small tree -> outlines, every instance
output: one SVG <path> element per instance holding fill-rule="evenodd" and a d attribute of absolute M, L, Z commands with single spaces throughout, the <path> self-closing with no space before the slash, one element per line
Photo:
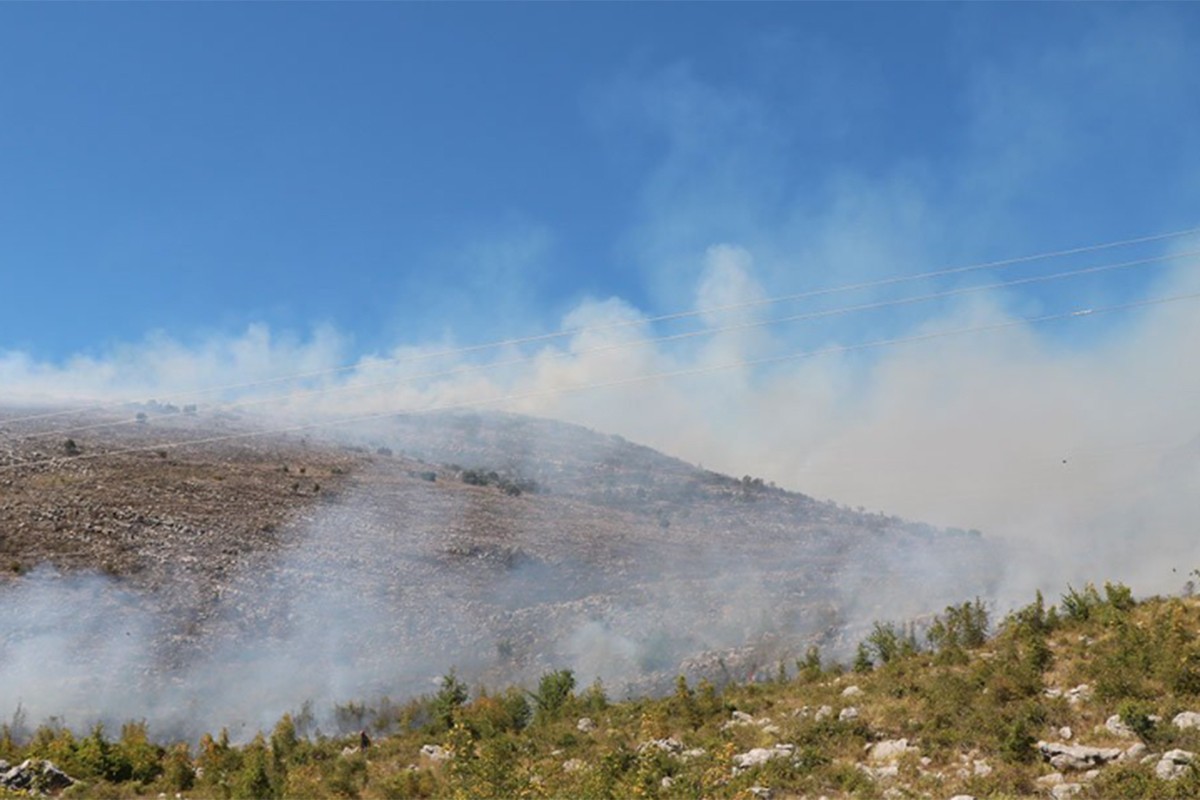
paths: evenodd
<path fill-rule="evenodd" d="M 871 633 L 867 638 L 866 643 L 871 649 L 881 664 L 887 664 L 905 654 L 905 634 L 893 624 L 876 622 Z"/>
<path fill-rule="evenodd" d="M 804 681 L 811 682 L 820 678 L 822 673 L 822 668 L 820 650 L 818 646 L 812 645 L 807 650 L 803 660 L 797 660 L 796 664 L 798 672 L 798 677 Z"/>
<path fill-rule="evenodd" d="M 867 673 L 872 671 L 874 666 L 867 646 L 865 642 L 860 642 L 857 648 L 855 659 L 853 665 L 853 670 L 858 673 Z"/>
<path fill-rule="evenodd" d="M 567 669 L 546 673 L 540 680 L 537 692 L 531 695 L 536 707 L 535 719 L 540 722 L 557 718 L 566 704 L 572 698 L 572 692 L 575 686 L 575 678 L 572 671 Z"/>
<path fill-rule="evenodd" d="M 1062 596 L 1063 615 L 1069 620 L 1079 622 L 1087 621 L 1091 616 L 1093 610 L 1102 603 L 1098 592 L 1093 584 L 1088 583 L 1081 592 L 1068 585 L 1068 593 Z"/>
<path fill-rule="evenodd" d="M 278 793 L 270 775 L 266 744 L 260 736 L 244 749 L 242 766 L 232 781 L 232 799 L 237 800 L 263 800 L 276 797 Z"/>
<path fill-rule="evenodd" d="M 448 730 L 454 726 L 458 710 L 465 704 L 469 696 L 469 691 L 467 685 L 458 679 L 453 669 L 443 678 L 441 687 L 434 700 L 434 719 L 439 728 Z"/>

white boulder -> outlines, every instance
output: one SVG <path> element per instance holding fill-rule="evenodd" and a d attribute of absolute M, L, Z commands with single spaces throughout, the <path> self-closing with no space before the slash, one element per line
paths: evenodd
<path fill-rule="evenodd" d="M 1155 775 L 1163 780 L 1172 781 L 1183 775 L 1195 759 L 1195 753 L 1177 749 L 1169 751 L 1162 756 L 1155 767 Z"/>
<path fill-rule="evenodd" d="M 1058 770 L 1085 771 L 1117 759 L 1125 752 L 1119 748 L 1100 748 L 1081 745 L 1069 745 L 1064 743 L 1038 742 L 1037 746 L 1045 759 Z"/>
<path fill-rule="evenodd" d="M 894 761 L 910 751 L 916 751 L 917 748 L 909 746 L 907 739 L 898 739 L 894 740 L 885 740 L 869 745 L 868 752 L 868 760 L 877 763 Z"/>
<path fill-rule="evenodd" d="M 778 744 L 770 748 L 754 748 L 744 753 L 733 755 L 734 771 L 735 776 L 741 771 L 764 764 L 773 759 L 791 757 L 794 753 L 794 745 L 788 744 Z"/>
<path fill-rule="evenodd" d="M 1119 714 L 1114 714 L 1107 718 L 1104 727 L 1110 734 L 1123 738 L 1132 738 L 1136 737 L 1135 731 L 1128 725 L 1124 722 Z"/>
<path fill-rule="evenodd" d="M 1172 720 L 1174 727 L 1185 730 L 1195 728 L 1200 728 L 1200 713 L 1189 711 L 1185 711 L 1176 715 Z"/>

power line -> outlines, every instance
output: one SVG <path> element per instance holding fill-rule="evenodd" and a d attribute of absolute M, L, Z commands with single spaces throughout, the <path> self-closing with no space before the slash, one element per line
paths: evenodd
<path fill-rule="evenodd" d="M 557 331 L 374 361 L 378 364 L 402 364 L 450 356 L 459 356 L 488 350 L 554 340 L 583 333 L 671 321 L 709 314 L 761 306 L 846 292 L 999 268 L 1122 247 L 1168 240 L 1200 233 L 1200 226 L 1192 228 L 1052 251 L 969 265 L 841 285 L 699 309 L 675 312 L 648 318 L 561 329 Z M 273 378 L 177 393 L 160 398 L 166 401 L 194 398 L 206 395 L 254 388 L 297 380 L 341 373 L 359 368 L 360 363 L 356 363 L 280 376 Z M 53 418 L 91 411 L 106 410 L 140 402 L 140 398 L 80 407 L 9 419 L 10 424 Z"/>
<path fill-rule="evenodd" d="M 1012 280 L 983 285 L 962 287 L 921 295 L 786 316 L 778 318 L 711 327 L 700 330 L 614 343 L 568 353 L 557 351 L 551 355 L 556 358 L 577 357 L 620 349 L 678 341 L 686 339 L 789 323 L 827 318 L 865 311 L 872 311 L 963 295 L 1070 278 L 1154 264 L 1200 255 L 1200 249 L 1189 251 Z M 218 405 L 215 410 L 224 411 L 316 396 L 355 391 L 455 376 L 532 362 L 540 359 L 543 355 L 526 355 L 487 364 L 465 365 L 446 370 L 404 376 L 383 380 L 291 392 L 274 396 Z M 142 418 L 132 417 L 119 420 L 25 434 L 26 440 L 78 433 L 140 423 Z"/>
<path fill-rule="evenodd" d="M 1001 330 L 1017 326 L 1080 319 L 1106 313 L 1113 313 L 1192 299 L 1200 299 L 1200 292 L 1145 299 L 1123 304 L 1074 310 L 1041 316 L 1014 319 L 1003 322 L 880 340 L 852 345 L 836 346 L 756 359 L 741 359 L 716 365 L 687 368 L 575 386 L 554 388 L 406 410 L 375 413 L 266 430 L 253 431 L 84 454 L 65 458 L 50 458 L 0 465 L 0 472 L 24 468 L 122 455 L 220 443 L 334 427 L 411 415 L 507 403 L 540 397 L 617 387 L 652 381 L 691 376 L 744 367 L 755 367 L 815 357 L 923 342 L 953 336 Z"/>

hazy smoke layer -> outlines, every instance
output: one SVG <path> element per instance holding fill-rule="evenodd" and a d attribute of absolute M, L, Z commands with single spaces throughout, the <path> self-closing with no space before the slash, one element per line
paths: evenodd
<path fill-rule="evenodd" d="M 515 397 L 498 407 L 585 424 L 734 475 L 751 474 L 797 490 L 937 524 L 976 528 L 1006 548 L 1008 561 L 998 582 L 973 588 L 949 564 L 921 561 L 900 566 L 927 594 L 905 593 L 915 614 L 982 591 L 1003 607 L 1026 600 L 1036 586 L 1054 593 L 1070 581 L 1121 579 L 1143 592 L 1175 591 L 1200 560 L 1195 524 L 1200 484 L 1200 370 L 1192 369 L 1200 342 L 1200 318 L 1193 303 L 1176 303 L 1115 317 L 1075 319 L 1045 330 L 1028 326 L 853 354 L 739 367 L 663 381 L 620 383 L 632 377 L 736 362 L 851 341 L 843 328 L 808 332 L 769 326 L 674 342 L 638 343 L 668 332 L 622 301 L 581 304 L 563 324 L 590 329 L 527 351 L 508 349 L 487 362 L 464 356 L 414 360 L 446 345 L 405 346 L 359 361 L 353 370 L 288 384 L 199 396 L 202 412 L 248 400 L 239 412 L 298 424 Z M 715 594 L 743 593 L 728 635 L 702 636 L 713 609 L 686 579 L 643 608 L 589 609 L 585 593 L 537 595 L 558 573 L 515 570 L 476 585 L 395 585 L 366 560 L 323 544 L 359 526 L 354 515 L 372 512 L 349 501 L 315 524 L 266 590 L 256 577 L 237 589 L 244 601 L 225 606 L 231 621 L 190 670 L 165 679 L 149 675 L 162 622 L 108 581 L 34 574 L 4 598 L 0 707 L 26 707 L 31 718 L 149 717 L 168 731 L 227 724 L 261 727 L 306 698 L 322 704 L 381 692 L 421 690 L 451 665 L 483 674 L 498 659 L 496 630 L 549 600 L 572 610 L 551 637 L 557 650 L 529 654 L 509 672 L 518 679 L 562 663 L 607 679 L 662 655 L 664 669 L 679 651 L 737 644 L 737 637 L 783 622 L 764 564 L 751 562 L 726 585 L 719 573 L 706 586 Z M 325 329 L 308 341 L 278 341 L 260 326 L 243 336 L 192 350 L 157 339 L 104 358 L 48 366 L 13 353 L 0 356 L 0 383 L 12 404 L 175 396 L 198 387 L 231 385 L 336 366 L 344 350 L 336 333 Z M 695 302 L 704 308 L 761 298 L 749 252 L 723 245 L 709 251 Z M 990 295 L 946 306 L 888 333 L 932 332 L 1013 319 L 1012 300 Z M 843 574 L 840 623 L 861 624 L 883 615 L 876 587 Z M 691 602 L 696 613 L 679 619 L 682 642 L 631 621 Z M 1161 295 L 1198 289 L 1195 268 L 1181 267 L 1154 288 Z M 710 326 L 752 321 L 772 312 L 746 309 L 704 316 Z M 371 435 L 369 422 L 332 428 L 350 436 Z M 500 602 L 509 597 L 507 612 L 461 612 Z"/>

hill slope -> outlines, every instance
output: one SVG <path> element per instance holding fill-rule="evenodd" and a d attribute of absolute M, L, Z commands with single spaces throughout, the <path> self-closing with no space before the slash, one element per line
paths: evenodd
<path fill-rule="evenodd" d="M 356 437 L 264 436 L 175 449 L 172 442 L 252 432 L 248 422 L 150 409 L 146 423 L 79 432 L 70 448 L 61 436 L 35 439 L 36 423 L 5 425 L 0 461 L 55 460 L 0 472 L 0 564 L 10 564 L 5 589 L 8 640 L 0 699 L 40 715 L 65 713 L 76 719 L 143 717 L 178 727 L 266 724 L 300 703 L 423 691 L 451 666 L 473 681 L 529 683 L 549 669 L 569 667 L 583 677 L 601 676 L 614 691 L 664 691 L 678 673 L 721 680 L 750 677 L 817 642 L 831 652 L 846 652 L 872 619 L 915 615 L 985 591 L 997 566 L 984 539 L 848 509 L 745 479 L 717 475 L 628 442 L 561 423 L 504 415 L 450 415 L 403 419 Z M 108 676 L 96 674 L 96 661 L 109 665 Z M 139 452 L 93 457 L 136 446 Z"/>

